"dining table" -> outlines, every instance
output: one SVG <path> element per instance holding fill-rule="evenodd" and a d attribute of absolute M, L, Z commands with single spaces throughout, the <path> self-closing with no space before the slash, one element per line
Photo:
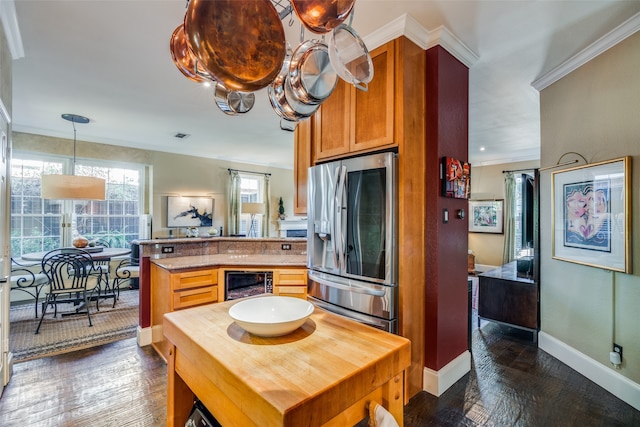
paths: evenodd
<path fill-rule="evenodd" d="M 120 248 L 98 247 L 87 247 L 85 248 L 80 248 L 90 253 L 90 254 L 94 260 L 99 261 L 109 260 L 118 257 L 122 257 L 131 253 L 131 248 Z M 42 259 L 49 251 L 42 251 L 40 252 L 26 253 L 21 256 L 22 260 L 29 261 L 35 261 L 40 262 Z M 76 249 L 72 247 L 67 248 L 60 248 L 63 249 Z"/>

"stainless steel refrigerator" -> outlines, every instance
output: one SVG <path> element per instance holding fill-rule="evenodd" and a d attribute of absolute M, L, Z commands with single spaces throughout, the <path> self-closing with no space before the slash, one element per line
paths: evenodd
<path fill-rule="evenodd" d="M 397 276 L 397 153 L 385 152 L 321 164 L 310 168 L 308 178 L 308 241 L 309 297 L 316 305 L 342 315 L 391 332 L 397 332 L 398 281 Z"/>

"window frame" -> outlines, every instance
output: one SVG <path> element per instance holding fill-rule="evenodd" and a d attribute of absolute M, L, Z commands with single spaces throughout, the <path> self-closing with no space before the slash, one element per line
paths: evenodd
<path fill-rule="evenodd" d="M 140 219 L 144 212 L 144 204 L 146 188 L 146 176 L 145 171 L 146 165 L 138 163 L 94 159 L 76 158 L 75 165 L 72 157 L 57 155 L 51 155 L 19 150 L 12 152 L 12 160 L 48 162 L 62 164 L 62 174 L 71 174 L 75 168 L 77 175 L 87 175 L 82 173 L 82 168 L 106 168 L 108 173 L 114 169 L 122 169 L 132 171 L 137 171 L 138 176 L 137 183 L 137 214 L 127 215 L 125 207 L 128 200 L 122 200 L 124 203 L 120 221 L 122 228 L 135 224 L 138 233 L 119 233 L 112 235 L 108 232 L 104 234 L 105 240 L 109 246 L 118 247 L 128 247 L 131 241 L 139 238 L 141 230 L 139 229 Z M 61 200 L 60 207 L 59 221 L 67 226 L 61 225 L 59 241 L 54 238 L 54 243 L 57 247 L 71 245 L 74 230 L 77 234 L 77 216 L 75 211 L 79 201 L 73 200 Z M 107 186 L 107 201 L 89 201 L 88 205 L 105 204 L 106 208 L 106 213 L 102 215 L 108 223 L 118 218 L 118 214 L 111 214 L 109 210 L 110 202 L 108 198 L 110 192 Z M 21 251 L 20 256 L 24 251 L 24 238 L 21 226 L 19 237 L 21 241 L 19 245 Z M 13 182 L 10 180 L 11 200 L 13 204 Z M 51 249 L 42 241 L 41 250 Z M 94 239 L 98 236 L 91 234 L 90 238 Z M 13 169 L 10 174 L 13 180 Z M 15 237 L 11 236 L 12 244 Z M 121 183 L 126 187 L 126 181 Z M 15 165 L 11 163 L 11 169 Z M 12 212 L 12 218 L 16 215 Z M 16 258 L 19 254 L 13 254 Z M 44 213 L 42 217 L 46 217 Z"/>

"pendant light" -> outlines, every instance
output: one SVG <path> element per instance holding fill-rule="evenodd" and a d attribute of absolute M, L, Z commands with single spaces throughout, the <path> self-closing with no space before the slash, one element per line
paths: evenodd
<path fill-rule="evenodd" d="M 105 195 L 106 181 L 101 178 L 75 175 L 76 157 L 76 129 L 75 124 L 80 123 L 84 124 L 89 123 L 89 119 L 85 117 L 73 114 L 62 114 L 62 118 L 68 121 L 72 122 L 74 134 L 73 147 L 73 158 L 72 175 L 66 175 L 59 174 L 49 175 L 42 175 L 41 192 L 42 199 L 70 200 L 105 200 Z"/>

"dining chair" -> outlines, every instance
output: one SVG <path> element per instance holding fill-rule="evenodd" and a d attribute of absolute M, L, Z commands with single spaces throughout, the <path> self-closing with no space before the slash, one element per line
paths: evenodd
<path fill-rule="evenodd" d="M 123 258 L 114 270 L 113 286 L 113 290 L 116 294 L 119 300 L 120 287 L 124 282 L 129 281 L 129 279 L 139 278 L 140 272 L 139 262 L 137 258 Z M 115 305 L 115 299 L 114 301 L 114 307 Z"/>
<path fill-rule="evenodd" d="M 106 292 L 109 292 L 110 274 L 110 270 L 111 258 L 105 258 L 103 259 L 94 259 L 94 264 L 97 268 L 101 270 L 104 287 Z M 95 242 L 95 247 L 110 248 L 109 241 L 103 238 L 98 238 Z M 103 291 L 102 287 L 99 291 Z"/>
<path fill-rule="evenodd" d="M 42 259 L 42 271 L 47 276 L 49 283 L 49 288 L 46 293 L 46 297 L 43 307 L 43 312 L 34 334 L 38 334 L 49 305 L 54 306 L 54 317 L 57 317 L 57 304 L 73 304 L 77 307 L 74 314 L 82 314 L 85 308 L 90 327 L 92 323 L 89 307 L 92 296 L 101 279 L 101 271 L 95 267 L 93 259 L 89 253 L 81 249 L 69 248 L 51 250 Z"/>
<path fill-rule="evenodd" d="M 40 292 L 47 285 L 49 281 L 46 275 L 40 272 L 35 273 L 33 267 L 37 266 L 36 271 L 40 271 L 40 266 L 37 264 L 26 265 L 19 262 L 12 258 L 11 257 L 12 267 L 10 277 L 10 291 L 16 290 L 24 292 L 33 297 L 35 301 L 35 317 L 38 318 L 38 309 Z"/>

